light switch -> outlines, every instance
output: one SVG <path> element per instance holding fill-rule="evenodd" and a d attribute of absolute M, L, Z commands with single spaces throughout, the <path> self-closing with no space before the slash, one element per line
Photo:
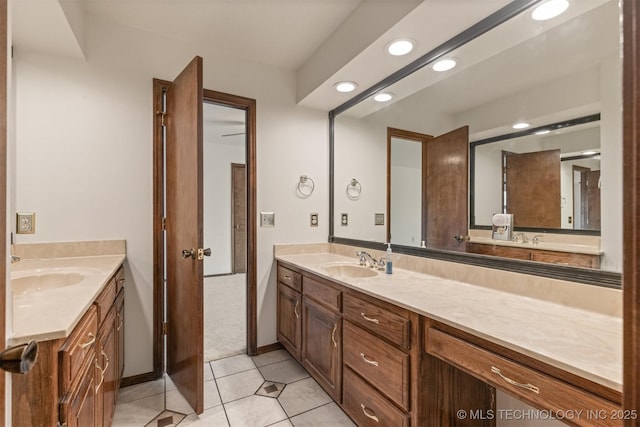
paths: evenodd
<path fill-rule="evenodd" d="M 348 226 L 348 214 L 346 213 L 341 213 L 341 226 Z"/>
<path fill-rule="evenodd" d="M 275 214 L 272 212 L 261 212 L 260 215 L 260 221 L 261 227 L 275 227 Z"/>
<path fill-rule="evenodd" d="M 374 222 L 376 226 L 380 225 L 384 225 L 384 213 L 375 213 L 374 215 L 375 217 Z"/>
<path fill-rule="evenodd" d="M 310 216 L 310 223 L 311 227 L 317 227 L 318 225 L 318 213 L 311 213 Z"/>

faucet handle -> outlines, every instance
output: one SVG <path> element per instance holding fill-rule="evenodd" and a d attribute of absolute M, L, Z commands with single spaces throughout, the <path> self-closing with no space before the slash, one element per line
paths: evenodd
<path fill-rule="evenodd" d="M 540 238 L 544 237 L 544 235 L 535 235 L 532 240 L 532 241 L 534 244 L 538 244 L 540 242 Z"/>

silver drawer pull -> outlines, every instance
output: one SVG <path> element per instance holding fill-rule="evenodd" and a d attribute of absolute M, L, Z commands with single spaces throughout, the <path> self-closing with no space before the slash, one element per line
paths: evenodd
<path fill-rule="evenodd" d="M 299 317 L 299 315 L 297 311 L 299 304 L 299 300 L 296 300 L 296 303 L 294 307 L 294 313 L 296 318 L 298 319 Z"/>
<path fill-rule="evenodd" d="M 102 374 L 104 377 L 105 372 L 106 372 L 109 365 L 110 361 L 107 354 L 105 353 L 104 349 L 101 349 L 101 353 L 106 363 L 105 364 L 103 369 L 102 370 Z"/>
<path fill-rule="evenodd" d="M 378 367 L 379 365 L 379 363 L 378 362 L 367 357 L 364 353 L 360 353 L 361 358 L 363 359 L 365 363 Z"/>
<path fill-rule="evenodd" d="M 90 331 L 87 336 L 91 339 L 85 343 L 79 345 L 83 349 L 90 346 L 94 344 L 96 340 L 96 338 Z"/>
<path fill-rule="evenodd" d="M 528 390 L 537 394 L 539 394 L 539 388 L 531 384 L 527 383 L 519 383 L 507 377 L 502 373 L 500 369 L 492 366 L 491 368 L 491 372 L 496 374 L 500 376 L 505 382 L 514 386 Z"/>
<path fill-rule="evenodd" d="M 285 275 L 283 276 L 284 280 L 291 280 L 291 276 L 287 275 Z"/>
<path fill-rule="evenodd" d="M 361 312 L 360 314 L 366 321 L 371 322 L 377 324 L 379 324 L 379 320 L 374 318 L 367 317 L 365 313 Z"/>
<path fill-rule="evenodd" d="M 379 423 L 379 419 L 375 414 L 371 414 L 367 411 L 370 411 L 370 409 L 366 408 L 364 404 L 361 403 L 361 408 L 364 415 L 369 418 L 373 420 L 378 423 Z"/>
<path fill-rule="evenodd" d="M 98 362 L 96 358 L 94 361 L 94 365 L 96 369 L 100 372 L 101 376 L 99 383 L 95 387 L 95 392 L 97 393 L 102 385 L 104 381 L 104 372 L 105 372 Z"/>

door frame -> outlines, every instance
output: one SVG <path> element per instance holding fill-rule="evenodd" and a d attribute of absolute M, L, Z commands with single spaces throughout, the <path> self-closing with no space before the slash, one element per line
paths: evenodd
<path fill-rule="evenodd" d="M 164 189 L 163 162 L 164 154 L 162 145 L 163 127 L 163 94 L 172 82 L 153 78 L 153 369 L 152 376 L 157 379 L 163 375 L 165 362 L 163 324 L 165 307 L 163 279 L 165 274 L 164 261 L 164 241 L 162 220 L 164 211 Z M 247 297 L 247 334 L 246 338 L 247 354 L 252 355 L 257 354 L 257 245 L 256 170 L 256 100 L 226 93 L 203 89 L 203 101 L 240 109 L 246 111 L 246 144 L 245 151 L 247 175 L 246 179 L 247 213 L 247 271 L 246 275 Z M 141 378 L 132 379 L 127 383 L 134 383 L 149 380 L 143 374 Z"/>

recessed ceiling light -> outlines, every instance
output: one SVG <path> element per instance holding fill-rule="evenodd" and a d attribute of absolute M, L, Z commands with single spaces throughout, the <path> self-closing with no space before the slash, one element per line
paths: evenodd
<path fill-rule="evenodd" d="M 524 129 L 529 127 L 530 125 L 529 123 L 525 122 L 517 122 L 519 123 L 515 123 L 512 127 L 514 129 Z"/>
<path fill-rule="evenodd" d="M 580 154 L 587 156 L 589 155 L 593 155 L 597 154 L 597 151 L 589 150 L 588 151 L 584 151 Z"/>
<path fill-rule="evenodd" d="M 569 6 L 569 2 L 566 0 L 549 0 L 544 2 L 538 6 L 534 9 L 531 16 L 534 20 L 538 21 L 542 21 L 554 18 L 564 12 Z"/>
<path fill-rule="evenodd" d="M 441 72 L 449 70 L 455 67 L 457 63 L 455 59 L 449 58 L 444 59 L 440 60 L 433 64 L 432 69 L 435 71 Z"/>
<path fill-rule="evenodd" d="M 408 39 L 399 39 L 394 41 L 387 45 L 387 52 L 394 56 L 400 56 L 405 55 L 411 52 L 414 48 L 416 43 L 412 40 Z"/>
<path fill-rule="evenodd" d="M 393 97 L 394 95 L 391 93 L 387 92 L 383 92 L 374 96 L 374 100 L 378 102 L 385 102 L 390 101 Z"/>
<path fill-rule="evenodd" d="M 542 130 L 540 130 L 535 132 L 536 135 L 542 135 L 550 133 L 550 130 L 546 129 Z"/>
<path fill-rule="evenodd" d="M 354 91 L 357 87 L 358 86 L 355 82 L 345 81 L 341 81 L 343 82 L 339 82 L 334 85 L 335 89 L 339 92 L 346 93 Z"/>

